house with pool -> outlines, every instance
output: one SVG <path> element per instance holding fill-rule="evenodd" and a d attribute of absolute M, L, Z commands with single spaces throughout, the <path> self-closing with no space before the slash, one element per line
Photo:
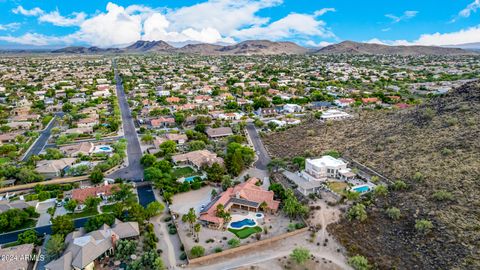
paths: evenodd
<path fill-rule="evenodd" d="M 264 202 L 266 206 L 265 212 L 276 213 L 279 207 L 280 201 L 274 200 L 274 192 L 272 191 L 264 190 L 261 186 L 257 186 L 256 183 L 261 180 L 253 177 L 244 182 L 234 187 L 229 188 L 224 192 L 215 197 L 202 211 L 200 214 L 199 220 L 205 225 L 212 228 L 219 229 L 224 225 L 224 219 L 217 216 L 217 206 L 221 204 L 224 206 L 224 211 L 229 211 L 234 208 L 244 210 L 251 212 L 251 215 L 257 215 L 257 213 L 261 211 L 261 206 Z M 237 222 L 233 218 L 231 222 Z"/>

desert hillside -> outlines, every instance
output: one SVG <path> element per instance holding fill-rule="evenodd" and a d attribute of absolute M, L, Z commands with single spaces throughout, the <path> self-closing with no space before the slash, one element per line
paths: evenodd
<path fill-rule="evenodd" d="M 318 155 L 327 150 L 336 150 L 373 168 L 394 180 L 403 180 L 408 183 L 408 190 L 391 192 L 386 199 L 376 199 L 375 203 L 367 207 L 368 219 L 364 222 L 350 222 L 344 219 L 339 223 L 329 227 L 329 231 L 334 234 L 352 255 L 359 254 L 366 256 L 381 269 L 480 269 L 480 83 L 469 83 L 444 96 L 434 98 L 422 105 L 402 111 L 363 111 L 352 120 L 325 124 L 315 121 L 263 138 L 270 153 L 274 156 L 287 159 L 295 156 Z M 427 219 L 433 221 L 433 229 L 428 235 L 421 235 L 414 229 L 417 219 Z M 402 214 L 400 220 L 390 220 L 385 213 L 385 208 L 393 206 L 399 208 Z M 439 193 L 447 194 L 442 199 Z"/>

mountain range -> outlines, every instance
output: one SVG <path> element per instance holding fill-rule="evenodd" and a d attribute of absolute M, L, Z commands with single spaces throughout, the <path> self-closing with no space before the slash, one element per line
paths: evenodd
<path fill-rule="evenodd" d="M 126 53 L 149 53 L 172 54 L 178 53 L 208 55 L 275 55 L 286 54 L 290 55 L 307 54 L 333 54 L 374 55 L 400 55 L 404 56 L 415 55 L 467 55 L 476 54 L 475 52 L 460 48 L 428 46 L 394 46 L 346 41 L 321 48 L 306 48 L 292 42 L 276 42 L 265 40 L 248 40 L 232 45 L 222 45 L 199 43 L 201 44 L 189 44 L 179 48 L 173 46 L 164 41 L 146 41 L 140 40 L 124 48 L 107 48 L 89 47 L 73 46 L 51 51 L 53 53 L 76 54 Z"/>

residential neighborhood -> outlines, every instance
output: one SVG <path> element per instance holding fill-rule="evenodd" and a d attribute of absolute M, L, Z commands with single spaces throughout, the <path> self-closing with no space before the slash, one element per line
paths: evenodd
<path fill-rule="evenodd" d="M 476 56 L 422 56 L 422 65 L 417 60 L 391 56 L 294 55 L 270 56 L 218 56 L 163 54 L 73 56 L 60 54 L 32 57 L 15 56 L 0 59 L 0 164 L 0 221 L 1 256 L 29 256 L 22 264 L 0 264 L 0 269 L 234 269 L 278 260 L 287 265 L 287 255 L 298 249 L 307 249 L 314 269 L 349 269 L 352 251 L 345 249 L 326 228 L 344 219 L 363 219 L 363 210 L 355 207 L 405 183 L 392 180 L 381 172 L 335 149 L 320 152 L 311 147 L 294 156 L 281 157 L 281 151 L 294 152 L 295 145 L 312 140 L 316 136 L 332 139 L 328 134 L 339 125 L 345 125 L 340 131 L 350 133 L 350 123 L 371 113 L 386 114 L 405 113 L 435 97 L 442 97 L 460 85 L 478 77 Z M 281 137 L 290 132 L 297 133 L 285 145 Z M 241 261 L 231 256 L 237 252 L 243 256 Z M 361 143 L 353 136 L 349 141 Z"/>

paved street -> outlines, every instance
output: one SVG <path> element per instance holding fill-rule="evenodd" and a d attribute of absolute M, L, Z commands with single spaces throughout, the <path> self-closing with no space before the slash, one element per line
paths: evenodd
<path fill-rule="evenodd" d="M 253 144 L 258 157 L 258 159 L 254 164 L 254 166 L 258 169 L 262 170 L 266 170 L 268 164 L 271 160 L 255 127 L 253 123 L 248 123 L 246 127 L 247 132 Z"/>
<path fill-rule="evenodd" d="M 143 168 L 140 163 L 140 160 L 142 156 L 142 153 L 140 145 L 129 106 L 126 97 L 121 78 L 118 73 L 116 63 L 114 63 L 114 68 L 117 94 L 121 113 L 123 126 L 124 136 L 127 140 L 128 144 L 127 146 L 128 166 L 116 171 L 109 176 L 109 178 L 122 178 L 134 181 L 139 181 L 143 180 Z"/>
<path fill-rule="evenodd" d="M 42 151 L 51 135 L 51 129 L 55 126 L 57 118 L 57 117 L 61 117 L 65 114 L 62 112 L 57 112 L 59 113 L 55 113 L 55 115 L 53 119 L 47 126 L 43 131 L 41 131 L 39 136 L 37 139 L 24 155 L 22 159 L 22 161 L 26 161 L 29 157 L 33 155 L 37 155 Z"/>

